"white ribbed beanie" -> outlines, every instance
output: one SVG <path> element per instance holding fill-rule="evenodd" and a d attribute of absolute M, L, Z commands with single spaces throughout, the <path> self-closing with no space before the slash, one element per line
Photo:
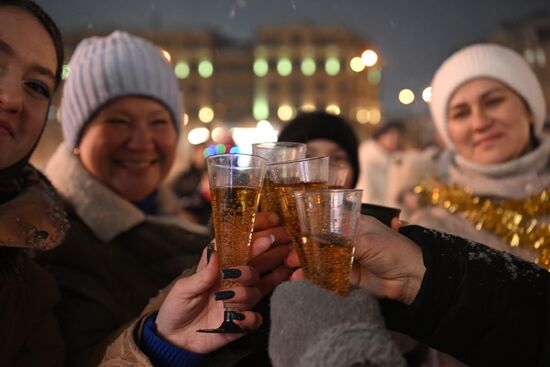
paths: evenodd
<path fill-rule="evenodd" d="M 528 64 L 518 53 L 500 45 L 492 44 L 477 44 L 463 48 L 452 55 L 437 69 L 432 82 L 432 99 L 430 105 L 432 117 L 440 134 L 449 148 L 454 148 L 449 135 L 447 125 L 447 109 L 450 98 L 459 87 L 466 82 L 479 77 L 487 77 L 495 79 L 504 83 L 510 87 L 526 101 L 534 116 L 534 131 L 537 136 L 541 136 L 546 110 L 545 102 L 541 86 L 536 76 Z"/>
<path fill-rule="evenodd" d="M 69 148 L 75 148 L 79 143 L 83 129 L 87 123 L 101 107 L 111 100 L 125 96 L 141 96 L 153 98 L 166 107 L 172 115 L 178 135 L 181 127 L 182 105 L 182 94 L 172 68 L 162 55 L 160 49 L 148 41 L 121 31 L 116 31 L 105 37 L 93 37 L 85 39 L 77 46 L 69 63 L 69 75 L 64 85 L 61 106 L 61 116 L 62 128 L 65 141 Z"/>

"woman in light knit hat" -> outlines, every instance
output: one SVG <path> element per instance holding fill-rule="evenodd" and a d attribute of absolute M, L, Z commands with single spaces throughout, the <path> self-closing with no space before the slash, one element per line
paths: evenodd
<path fill-rule="evenodd" d="M 223 273 L 242 285 L 215 294 L 219 279 L 216 255 L 207 266 L 203 249 L 211 238 L 210 230 L 187 221 L 161 186 L 172 165 L 182 124 L 182 96 L 173 69 L 152 43 L 118 30 L 106 37 L 94 37 L 83 40 L 76 49 L 69 63 L 70 73 L 64 85 L 61 112 L 64 140 L 46 167 L 46 173 L 65 200 L 71 227 L 63 246 L 39 260 L 55 275 L 61 289 L 62 299 L 57 311 L 66 345 L 69 365 L 85 366 L 92 365 L 164 366 L 200 363 L 207 358 L 227 365 L 239 361 L 248 351 L 241 347 L 238 353 L 229 350 L 212 353 L 241 336 L 234 334 L 212 334 L 196 333 L 197 329 L 218 327 L 224 304 L 217 299 L 230 299 L 248 310 L 277 283 L 289 276 L 287 269 L 271 272 L 281 264 L 288 251 L 287 246 L 265 251 L 272 242 L 286 242 L 288 238 L 282 227 L 276 228 L 277 218 L 258 216 L 253 265 L 232 269 Z M 261 316 L 255 312 L 245 311 L 236 315 L 242 327 L 256 329 L 261 323 Z M 168 287 L 183 271 L 189 274 Z M 257 273 L 267 273 L 267 284 Z M 203 252 L 203 259 L 192 274 Z"/>
<path fill-rule="evenodd" d="M 541 86 L 527 62 L 516 52 L 495 44 L 477 44 L 463 48 L 448 58 L 436 72 L 432 84 L 431 113 L 438 131 L 451 153 L 449 162 L 438 176 L 416 187 L 421 208 L 410 216 L 410 222 L 461 236 L 516 255 L 550 269 L 550 141 L 542 133 L 546 110 Z"/>

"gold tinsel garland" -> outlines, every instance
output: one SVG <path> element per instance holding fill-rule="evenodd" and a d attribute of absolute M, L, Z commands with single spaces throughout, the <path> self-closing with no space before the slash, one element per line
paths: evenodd
<path fill-rule="evenodd" d="M 503 240 L 512 248 L 521 248 L 533 250 L 537 253 L 536 263 L 550 271 L 550 224 L 541 222 L 536 218 L 541 216 L 550 214 L 550 187 L 539 193 L 522 200 L 502 200 L 494 201 L 490 199 L 474 195 L 471 190 L 456 185 L 448 184 L 436 180 L 432 180 L 415 187 L 415 191 L 419 196 L 421 206 L 433 205 L 443 208 L 452 214 L 459 212 L 479 230 L 485 230 L 492 233 Z"/>

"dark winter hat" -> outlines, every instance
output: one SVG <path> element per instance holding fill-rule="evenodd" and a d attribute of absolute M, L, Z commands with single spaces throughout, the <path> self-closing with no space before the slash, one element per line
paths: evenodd
<path fill-rule="evenodd" d="M 357 182 L 359 175 L 358 146 L 358 139 L 352 127 L 342 118 L 335 115 L 322 112 L 312 112 L 310 113 L 302 113 L 293 119 L 289 124 L 284 127 L 279 136 L 278 141 L 285 141 L 306 143 L 308 141 L 316 139 L 327 139 L 337 144 L 346 151 L 353 169 L 353 182 L 354 187 Z"/>
<path fill-rule="evenodd" d="M 374 131 L 372 137 L 376 140 L 381 136 L 393 129 L 398 129 L 396 130 L 404 131 L 405 129 L 405 125 L 403 121 L 399 119 L 388 119 L 381 123 Z"/>

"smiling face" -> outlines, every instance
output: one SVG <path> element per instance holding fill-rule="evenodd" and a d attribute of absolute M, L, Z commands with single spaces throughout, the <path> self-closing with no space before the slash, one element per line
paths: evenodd
<path fill-rule="evenodd" d="M 81 161 L 86 170 L 107 186 L 128 200 L 133 201 L 141 200 L 158 188 L 161 183 L 168 173 L 174 160 L 177 141 L 177 135 L 171 114 L 159 103 L 152 99 L 141 97 L 123 97 L 115 100 L 103 107 L 88 124 L 82 137 L 79 147 Z"/>
<path fill-rule="evenodd" d="M 7 6 L 0 6 L 0 169 L 4 169 L 16 163 L 28 155 L 36 143 L 44 126 L 55 82 L 54 74 L 57 66 L 57 62 L 54 44 L 45 28 L 30 14 L 18 8 Z"/>
<path fill-rule="evenodd" d="M 456 147 L 457 152 L 465 158 L 479 164 L 492 164 L 501 163 L 519 157 L 530 148 L 529 125 L 533 123 L 533 117 L 526 104 L 522 98 L 506 85 L 496 80 L 488 78 L 479 78 L 468 82 L 459 87 L 450 99 L 448 106 L 447 115 L 449 136 Z"/>

